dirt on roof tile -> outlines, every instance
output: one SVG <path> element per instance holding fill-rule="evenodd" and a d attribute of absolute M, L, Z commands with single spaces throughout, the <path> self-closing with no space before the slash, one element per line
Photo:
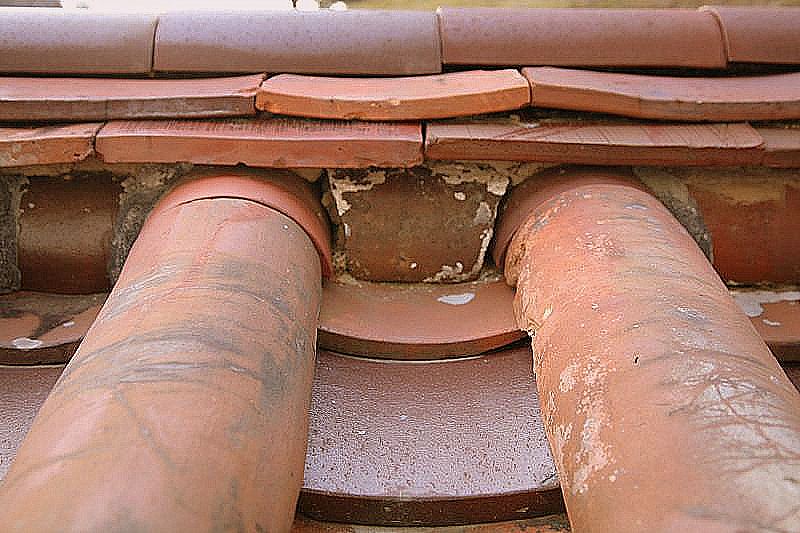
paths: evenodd
<path fill-rule="evenodd" d="M 149 118 L 240 116 L 256 114 L 254 103 L 256 90 L 265 76 L 258 74 L 238 77 L 198 79 L 131 79 L 109 78 L 45 78 L 9 77 L 0 79 L 0 121 L 74 121 Z"/>
<path fill-rule="evenodd" d="M 762 159 L 762 138 L 748 124 L 642 124 L 586 123 L 572 124 L 506 123 L 477 122 L 473 123 L 428 123 L 426 129 L 426 159 L 486 159 L 605 165 L 668 165 L 685 166 L 758 164 Z"/>
<path fill-rule="evenodd" d="M 93 154 L 94 150 L 94 138 L 102 123 L 86 123 L 82 124 L 35 127 L 0 127 L 0 167 L 10 167 L 64 163 L 70 163 L 82 160 Z"/>
<path fill-rule="evenodd" d="M 693 121 L 730 121 L 800 119 L 800 72 L 757 76 L 723 77 L 675 77 L 643 75 L 539 67 L 522 69 L 532 86 L 532 105 L 538 107 L 600 112 L 642 118 Z"/>
<path fill-rule="evenodd" d="M 725 68 L 726 59 L 719 27 L 710 13 L 678 9 L 575 9 L 443 8 L 439 11 L 443 48 L 443 63 L 455 65 L 500 65 L 515 66 L 532 65 L 577 66 L 658 67 Z"/>
<path fill-rule="evenodd" d="M 255 167 L 363 168 L 372 166 L 395 167 L 414 166 L 422 161 L 422 138 L 421 125 L 417 123 L 364 123 L 273 118 L 258 118 L 254 119 L 148 121 L 111 121 L 97 134 L 96 151 L 108 163 L 135 162 L 149 162 L 164 163 L 189 162 L 198 164 L 233 165 L 241 163 Z"/>

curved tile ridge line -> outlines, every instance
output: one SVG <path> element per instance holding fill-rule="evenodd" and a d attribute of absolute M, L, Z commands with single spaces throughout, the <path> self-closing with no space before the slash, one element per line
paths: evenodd
<path fill-rule="evenodd" d="M 514 110 L 530 104 L 530 89 L 527 80 L 515 69 L 494 71 L 468 71 L 426 76 L 415 76 L 395 78 L 336 78 L 283 74 L 270 78 L 263 82 L 257 93 L 256 104 L 257 109 L 285 115 L 330 119 L 385 120 L 414 120 L 456 117 Z"/>
<path fill-rule="evenodd" d="M 532 90 L 532 106 L 550 108 L 598 112 L 640 118 L 669 120 L 718 122 L 731 121 L 800 119 L 800 72 L 757 76 L 717 78 L 703 77 L 692 78 L 628 74 L 542 67 L 523 68 L 523 75 L 529 80 Z"/>

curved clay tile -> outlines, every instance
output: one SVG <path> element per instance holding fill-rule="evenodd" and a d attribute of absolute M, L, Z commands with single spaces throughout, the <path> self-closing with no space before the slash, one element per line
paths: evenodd
<path fill-rule="evenodd" d="M 725 68 L 726 58 L 720 31 L 712 14 L 692 10 L 668 9 L 536 9 L 480 8 L 440 8 L 439 15 L 441 27 L 444 64 L 521 66 L 526 65 Z"/>
<path fill-rule="evenodd" d="M 671 120 L 704 121 L 775 120 L 800 118 L 800 72 L 759 76 L 717 78 L 701 77 L 694 78 L 640 75 L 540 67 L 523 69 L 523 73 L 532 85 L 532 106 L 607 113 L 634 117 Z"/>
<path fill-rule="evenodd" d="M 405 75 L 437 73 L 441 71 L 439 35 L 434 13 L 402 11 L 341 11 L 322 10 L 315 12 L 278 11 L 266 12 L 208 12 L 168 13 L 160 17 L 155 44 L 154 70 L 173 72 L 281 72 L 321 74 Z"/>
<path fill-rule="evenodd" d="M 320 317 L 318 342 L 320 347 L 344 353 L 380 358 L 403 359 L 426 359 L 474 355 L 508 345 L 524 336 L 516 324 L 512 307 L 514 291 L 502 280 L 491 282 L 480 281 L 456 284 L 395 284 L 360 282 L 356 285 L 330 282 L 324 286 Z"/>
<path fill-rule="evenodd" d="M 562 505 L 555 468 L 543 431 L 529 347 L 520 347 L 481 357 L 429 363 L 368 360 L 325 352 L 318 353 L 312 398 L 305 480 L 298 507 L 300 512 L 315 519 L 391 525 L 425 525 L 490 522 L 558 512 Z"/>
<path fill-rule="evenodd" d="M 332 119 L 386 120 L 413 120 L 464 116 L 512 110 L 525 106 L 530 102 L 530 88 L 528 82 L 515 70 L 457 72 L 428 76 L 393 78 L 349 78 L 315 77 L 287 74 L 279 75 L 264 81 L 255 100 L 258 109 L 288 115 Z"/>
<path fill-rule="evenodd" d="M 63 163 L 70 163 L 82 160 L 94 153 L 94 136 L 102 126 L 101 122 L 60 126 L 34 127 L 0 127 L 0 167 L 11 167 Z"/>
<path fill-rule="evenodd" d="M 662 165 L 685 166 L 759 164 L 762 158 L 762 139 L 751 126 L 744 124 L 662 124 L 588 123 L 556 124 L 492 122 L 473 122 L 469 123 L 429 123 L 426 127 L 426 145 L 425 154 L 427 159 L 506 160 L 607 165 Z"/>
<path fill-rule="evenodd" d="M 188 162 L 197 164 L 234 165 L 241 163 L 255 167 L 365 168 L 370 166 L 401 167 L 412 166 L 422 161 L 422 136 L 420 124 L 327 122 L 268 118 L 215 121 L 186 120 L 182 121 L 124 121 L 110 122 L 97 134 L 96 151 L 108 163 L 133 162 L 158 162 L 165 163 Z"/>
<path fill-rule="evenodd" d="M 100 13 L 87 10 L 73 10 L 30 8 L 0 8 L 0 72 L 47 74 L 144 74 L 150 72 L 152 64 L 153 42 L 157 17 L 153 15 Z"/>
<path fill-rule="evenodd" d="M 733 62 L 788 64 L 800 64 L 800 7 L 743 7 L 733 6 L 727 7 L 713 6 L 700 9 L 713 13 L 717 18 L 723 31 L 728 59 Z"/>
<path fill-rule="evenodd" d="M 228 78 L 188 79 L 57 78 L 44 80 L 40 78 L 8 77 L 0 79 L 0 121 L 75 121 L 146 118 L 199 117 L 217 117 L 251 115 L 255 114 L 254 95 L 264 76 L 262 74 Z"/>

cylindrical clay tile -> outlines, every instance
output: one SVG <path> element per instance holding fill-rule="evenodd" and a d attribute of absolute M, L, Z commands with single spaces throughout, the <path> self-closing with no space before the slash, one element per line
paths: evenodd
<path fill-rule="evenodd" d="M 289 531 L 302 481 L 321 283 L 320 259 L 312 241 L 298 224 L 269 207 L 241 198 L 212 198 L 172 204 L 165 198 L 147 221 L 104 308 L 37 417 L 1 489 L 0 512 L 4 531 Z"/>
<path fill-rule="evenodd" d="M 574 171 L 572 179 L 538 191 L 549 182 L 537 180 L 529 188 L 532 209 L 511 243 L 505 262 L 507 280 L 517 285 L 515 308 L 520 326 L 533 334 L 534 363 L 545 426 L 556 463 L 569 516 L 575 531 L 794 531 L 800 521 L 800 462 L 800 396 L 689 235 L 660 203 L 613 171 Z M 597 179 L 604 172 L 608 181 Z"/>

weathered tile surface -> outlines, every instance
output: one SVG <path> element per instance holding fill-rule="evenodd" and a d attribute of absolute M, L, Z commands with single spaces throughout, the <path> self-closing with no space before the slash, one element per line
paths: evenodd
<path fill-rule="evenodd" d="M 674 165 L 681 166 L 758 164 L 762 157 L 762 138 L 748 124 L 711 124 L 707 125 L 673 124 L 581 123 L 472 122 L 468 123 L 428 123 L 426 129 L 426 157 L 430 159 L 460 160 L 507 160 L 610 165 Z"/>
<path fill-rule="evenodd" d="M 442 8 L 439 13 L 442 35 L 444 64 L 523 66 L 527 65 L 649 67 L 695 67 L 718 68 L 725 67 L 726 59 L 720 31 L 712 15 L 691 10 L 587 9 Z"/>
<path fill-rule="evenodd" d="M 427 76 L 392 78 L 343 78 L 315 77 L 285 74 L 276 76 L 265 81 L 259 90 L 256 105 L 260 109 L 280 114 L 321 118 L 375 120 L 407 120 L 454 117 L 512 110 L 525 106 L 530 102 L 530 89 L 527 81 L 515 70 L 471 71 Z"/>
<path fill-rule="evenodd" d="M 125 121 L 109 122 L 97 135 L 96 150 L 106 162 L 159 162 L 164 163 L 187 162 L 199 164 L 234 165 L 241 163 L 255 167 L 304 167 L 363 168 L 372 166 L 403 167 L 420 163 L 422 159 L 422 140 L 421 125 L 413 123 L 394 124 L 390 123 L 321 122 L 296 119 L 257 118 L 249 119 L 162 121 Z"/>
<path fill-rule="evenodd" d="M 776 120 L 800 118 L 800 73 L 715 78 L 707 77 L 690 78 L 640 75 L 542 67 L 522 69 L 532 86 L 532 106 L 598 112 L 644 118 L 690 121 L 710 121 Z"/>
<path fill-rule="evenodd" d="M 429 74 L 441 72 L 439 36 L 434 12 L 376 11 L 361 10 L 341 11 L 321 10 L 316 12 L 279 11 L 226 13 L 176 12 L 160 16 L 155 45 L 154 69 L 158 71 L 179 72 L 279 72 L 317 74 L 395 75 Z"/>
<path fill-rule="evenodd" d="M 0 13 L 0 72 L 42 74 L 145 74 L 151 70 L 154 34 L 157 16 L 144 14 L 107 13 L 82 10 L 28 8 L 3 8 Z"/>
<path fill-rule="evenodd" d="M 97 123 L 80 124 L 59 126 L 27 127 L 0 127 L 0 167 L 10 167 L 64 163 L 68 163 L 83 160 L 94 152 L 94 136 L 103 124 Z"/>
<path fill-rule="evenodd" d="M 332 199 L 329 209 L 339 226 L 337 247 L 347 256 L 347 271 L 356 278 L 375 281 L 421 282 L 460 282 L 478 278 L 492 235 L 498 204 L 509 182 L 509 175 L 489 165 L 464 163 L 414 167 L 410 169 L 377 169 L 331 172 L 329 176 Z"/>
<path fill-rule="evenodd" d="M 263 74 L 236 77 L 200 79 L 43 78 L 8 77 L 0 79 L 0 121 L 78 121 L 132 118 L 190 117 L 214 117 L 252 115 L 256 113 L 254 103 L 256 90 L 263 79 Z"/>

